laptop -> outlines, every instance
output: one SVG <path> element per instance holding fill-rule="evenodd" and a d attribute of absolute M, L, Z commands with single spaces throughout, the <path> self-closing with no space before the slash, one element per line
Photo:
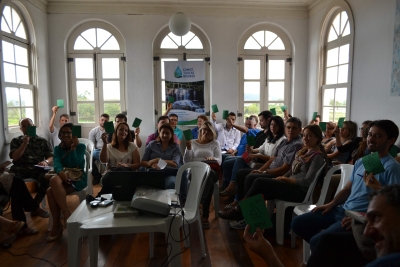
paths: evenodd
<path fill-rule="evenodd" d="M 117 172 L 109 172 L 110 180 L 114 188 L 112 192 L 113 199 L 117 201 L 131 201 L 137 187 L 143 185 L 165 190 L 165 173 L 162 171 L 144 171 L 134 172 L 130 171 L 122 172 Z"/>

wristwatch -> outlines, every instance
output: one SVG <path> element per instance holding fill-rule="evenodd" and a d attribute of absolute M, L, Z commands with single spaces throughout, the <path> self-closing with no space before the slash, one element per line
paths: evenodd
<path fill-rule="evenodd" d="M 47 160 L 43 160 L 48 164 L 49 164 L 49 161 Z"/>
<path fill-rule="evenodd" d="M 263 171 L 263 174 L 267 173 L 265 172 L 267 171 Z"/>

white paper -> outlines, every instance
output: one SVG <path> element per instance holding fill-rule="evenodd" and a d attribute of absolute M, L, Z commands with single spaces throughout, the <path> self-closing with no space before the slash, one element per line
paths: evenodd
<path fill-rule="evenodd" d="M 159 164 L 157 164 L 160 169 L 164 169 L 167 165 L 166 161 L 165 161 L 161 159 L 160 158 L 158 163 Z"/>

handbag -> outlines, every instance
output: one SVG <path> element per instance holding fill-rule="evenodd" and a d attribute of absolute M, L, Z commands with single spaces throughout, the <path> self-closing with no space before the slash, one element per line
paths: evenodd
<path fill-rule="evenodd" d="M 74 182 L 82 180 L 81 179 L 81 177 L 83 173 L 81 169 L 77 168 L 70 168 L 64 167 L 64 169 L 63 170 L 66 175 L 68 179 Z"/>

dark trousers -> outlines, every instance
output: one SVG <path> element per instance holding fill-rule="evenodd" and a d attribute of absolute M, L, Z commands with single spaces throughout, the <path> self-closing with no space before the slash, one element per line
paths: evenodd
<path fill-rule="evenodd" d="M 259 194 L 263 194 L 265 199 L 265 200 L 269 200 L 276 199 L 293 202 L 302 202 L 306 196 L 307 192 L 299 186 L 295 184 L 288 183 L 283 181 L 279 181 L 275 179 L 267 178 L 257 178 L 254 182 L 249 190 L 245 196 L 245 198 L 253 196 Z"/>
<path fill-rule="evenodd" d="M 39 182 L 39 186 L 38 191 L 34 199 L 35 203 L 39 205 L 44 198 L 46 194 L 47 190 L 49 186 L 49 180 L 45 179 L 44 177 L 47 172 L 42 170 L 38 168 L 37 170 L 26 169 L 15 174 L 23 179 L 32 178 Z"/>
<path fill-rule="evenodd" d="M 317 267 L 321 266 L 330 267 L 335 267 L 339 266 L 344 267 L 351 267 L 364 266 L 367 264 L 367 260 L 363 256 L 359 250 L 353 235 L 352 231 L 345 231 L 347 232 L 328 233 L 324 235 L 320 238 L 307 263 L 307 267 Z"/>
<path fill-rule="evenodd" d="M 237 172 L 236 176 L 236 180 L 238 191 L 237 196 L 236 194 L 235 200 L 239 201 L 243 199 L 243 198 L 247 193 L 250 189 L 254 181 L 258 178 L 274 178 L 274 176 L 273 175 L 265 174 L 250 174 L 252 170 L 253 169 L 242 169 Z"/>
<path fill-rule="evenodd" d="M 39 206 L 33 199 L 27 188 L 23 179 L 19 177 L 14 177 L 13 182 L 11 186 L 9 194 L 11 198 L 11 211 L 13 220 L 22 221 L 26 222 L 25 212 L 33 211 L 37 209 Z M 8 194 L 2 186 L 0 189 L 0 194 Z M 28 226 L 25 224 L 23 228 Z"/>
<path fill-rule="evenodd" d="M 214 189 L 214 184 L 218 181 L 218 177 L 217 173 L 213 170 L 211 170 L 209 176 L 206 178 L 202 196 L 201 195 L 201 200 L 200 202 L 203 206 L 203 218 L 208 218 L 209 216 L 209 212 L 211 201 L 213 195 Z"/>

